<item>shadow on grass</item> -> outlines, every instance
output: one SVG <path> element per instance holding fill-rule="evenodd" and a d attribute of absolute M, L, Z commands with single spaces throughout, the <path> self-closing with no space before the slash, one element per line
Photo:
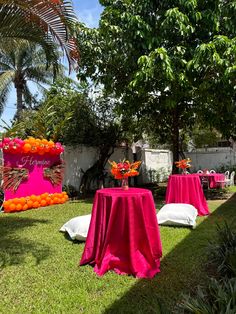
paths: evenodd
<path fill-rule="evenodd" d="M 93 202 L 93 198 L 88 198 L 84 199 L 70 199 L 70 203 L 75 204 L 76 203 L 80 203 L 91 204 L 92 206 Z"/>
<path fill-rule="evenodd" d="M 22 228 L 22 235 L 24 235 L 24 229 L 26 229 L 37 224 L 48 223 L 48 220 L 36 219 L 25 218 L 19 217 L 12 217 L 4 215 L 0 217 L 0 268 L 11 265 L 16 265 L 24 263 L 26 257 L 30 254 L 33 258 L 35 264 L 39 264 L 41 260 L 45 259 L 50 253 L 49 247 L 45 246 L 44 244 L 32 241 L 25 238 L 19 238 L 17 235 L 17 231 Z"/>
<path fill-rule="evenodd" d="M 124 295 L 103 312 L 104 314 L 113 313 L 134 313 L 139 314 L 148 313 L 176 313 L 173 309 L 174 305 L 181 300 L 181 294 L 190 292 L 196 289 L 196 285 L 205 283 L 207 279 L 206 275 L 206 248 L 210 240 L 214 239 L 216 232 L 216 224 L 222 225 L 223 221 L 232 222 L 232 218 L 235 216 L 236 194 L 220 206 L 209 216 L 205 218 L 198 218 L 199 222 L 197 227 L 188 234 L 171 252 L 164 256 L 161 262 L 161 273 L 152 279 L 144 279 L 138 280 L 136 284 Z M 167 240 L 163 238 L 162 243 L 164 248 Z M 169 227 L 161 227 L 161 234 L 164 229 Z M 174 231 L 169 228 L 170 235 Z"/>

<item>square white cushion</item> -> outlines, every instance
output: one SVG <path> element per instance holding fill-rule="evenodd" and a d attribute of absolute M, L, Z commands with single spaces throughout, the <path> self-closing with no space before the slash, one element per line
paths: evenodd
<path fill-rule="evenodd" d="M 196 222 L 196 218 L 198 214 L 197 209 L 193 206 L 189 204 L 179 203 L 171 203 L 163 206 L 157 214 L 157 216 L 158 224 L 167 225 L 171 225 L 188 226 L 195 227 Z"/>
<path fill-rule="evenodd" d="M 74 240 L 85 241 L 87 236 L 91 218 L 91 214 L 88 215 L 80 216 L 73 218 L 67 222 L 61 227 L 60 231 L 63 232 L 67 232 L 72 240 Z"/>

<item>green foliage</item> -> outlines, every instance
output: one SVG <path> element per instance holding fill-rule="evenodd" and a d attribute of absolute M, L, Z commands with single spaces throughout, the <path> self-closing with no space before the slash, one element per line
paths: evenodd
<path fill-rule="evenodd" d="M 220 134 L 214 129 L 208 128 L 210 127 L 205 127 L 201 125 L 196 125 L 198 126 L 194 127 L 190 134 L 191 138 L 191 140 L 196 148 L 202 148 L 206 146 L 213 147 L 217 146 L 217 143 L 221 138 Z"/>
<path fill-rule="evenodd" d="M 199 287 L 197 288 L 196 297 L 193 298 L 189 296 L 185 296 L 182 302 L 181 309 L 185 311 L 180 313 L 192 313 L 213 314 L 217 313 L 222 314 L 234 314 L 236 309 L 236 278 L 232 278 L 228 280 L 223 280 L 220 282 L 212 278 L 209 283 L 207 288 L 203 288 Z"/>
<path fill-rule="evenodd" d="M 236 232 L 232 229 L 233 228 L 226 223 L 222 226 L 217 225 L 217 237 L 215 241 L 210 243 L 208 254 L 209 254 L 209 264 L 217 267 L 217 272 L 220 277 L 228 277 L 226 278 L 236 277 Z"/>
<path fill-rule="evenodd" d="M 123 121 L 116 112 L 116 101 L 111 97 L 106 96 L 101 93 L 92 99 L 88 96 L 89 90 L 85 84 L 81 86 L 68 78 L 61 78 L 56 81 L 46 93 L 45 97 L 41 104 L 33 110 L 28 110 L 23 112 L 20 119 L 8 130 L 7 135 L 18 136 L 22 138 L 30 136 L 49 138 L 55 141 L 59 141 L 67 145 L 71 145 L 82 144 L 101 148 L 105 146 L 114 146 L 121 141 L 129 136 L 124 136 L 124 131 L 128 132 L 130 125 L 129 120 Z"/>
<path fill-rule="evenodd" d="M 215 240 L 210 242 L 208 249 L 208 257 L 209 255 L 208 263 L 209 269 L 215 268 L 217 278 L 210 278 L 209 283 L 204 287 L 198 286 L 194 296 L 186 295 L 180 305 L 180 309 L 184 310 L 184 313 L 224 313 L 231 314 L 235 313 L 236 307 L 236 233 L 233 227 L 233 222 L 230 226 L 226 221 L 223 225 L 217 225 L 217 236 Z"/>
<path fill-rule="evenodd" d="M 178 158 L 180 134 L 190 132 L 196 119 L 200 117 L 205 124 L 213 125 L 227 136 L 234 131 L 235 91 L 235 27 L 231 21 L 235 19 L 235 7 L 233 1 L 206 1 L 194 0 L 188 1 L 178 0 L 161 2 L 152 0 L 132 1 L 125 0 L 121 1 L 102 1 L 104 8 L 98 29 L 90 30 L 83 27 L 82 35 L 78 34 L 79 38 L 82 43 L 82 52 L 81 64 L 82 74 L 77 76 L 83 78 L 90 77 L 97 82 L 101 82 L 108 93 L 113 92 L 120 100 L 120 111 L 125 116 L 132 116 L 139 121 L 143 131 L 153 134 L 162 143 L 166 142 L 171 143 L 174 154 L 174 160 Z M 86 58 L 86 53 L 90 59 Z"/>
<path fill-rule="evenodd" d="M 69 184 L 65 184 L 65 186 L 64 184 L 62 190 L 66 192 L 69 197 L 70 198 L 74 198 L 78 197 L 78 192 L 74 186 Z"/>
<path fill-rule="evenodd" d="M 69 63 L 74 62 L 78 55 L 78 51 L 75 42 L 72 38 L 73 26 L 76 20 L 71 0 L 54 1 L 48 0 L 40 1 L 36 0 L 22 1 L 17 1 L 1 0 L 0 5 L 0 47 L 4 47 L 12 39 L 20 44 L 22 40 L 26 40 L 32 43 L 37 44 L 44 50 L 46 57 L 46 61 L 48 65 L 52 65 L 54 62 L 58 62 L 58 46 L 60 46 L 67 56 Z"/>

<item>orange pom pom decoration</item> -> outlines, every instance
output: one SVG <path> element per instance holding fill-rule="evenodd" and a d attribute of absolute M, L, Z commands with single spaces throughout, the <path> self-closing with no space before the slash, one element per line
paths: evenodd
<path fill-rule="evenodd" d="M 49 206 L 55 204 L 61 204 L 67 201 L 68 200 L 68 196 L 65 191 L 61 193 L 57 193 L 51 194 L 46 193 L 39 195 L 33 195 L 25 197 L 11 199 L 4 202 L 3 205 L 4 211 L 7 212 L 21 211 L 26 210 L 31 208 L 35 208 Z"/>
<path fill-rule="evenodd" d="M 21 211 L 23 207 L 22 206 L 20 203 L 18 203 L 15 208 L 17 212 L 18 211 Z"/>
<path fill-rule="evenodd" d="M 29 143 L 25 143 L 23 147 L 24 148 L 22 148 L 24 153 L 27 153 L 31 151 L 31 144 Z"/>

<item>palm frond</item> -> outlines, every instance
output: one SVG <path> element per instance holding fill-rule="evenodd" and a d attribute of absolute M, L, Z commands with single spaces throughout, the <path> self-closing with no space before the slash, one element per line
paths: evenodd
<path fill-rule="evenodd" d="M 50 61 L 53 55 L 50 56 L 50 46 L 53 47 L 55 43 L 60 45 L 67 57 L 70 64 L 77 61 L 78 57 L 79 57 L 78 48 L 75 41 L 70 36 L 70 32 L 76 20 L 76 17 L 73 11 L 71 0 L 60 1 L 56 4 L 50 0 L 30 0 L 26 1 L 14 0 L 0 0 L 0 37 L 5 38 L 23 38 L 40 44 L 44 49 Z"/>
<path fill-rule="evenodd" d="M 14 74 L 12 71 L 6 71 L 8 72 L 1 73 L 0 76 L 0 116 L 2 113 L 4 108 L 10 92 L 12 87 L 12 81 Z"/>

